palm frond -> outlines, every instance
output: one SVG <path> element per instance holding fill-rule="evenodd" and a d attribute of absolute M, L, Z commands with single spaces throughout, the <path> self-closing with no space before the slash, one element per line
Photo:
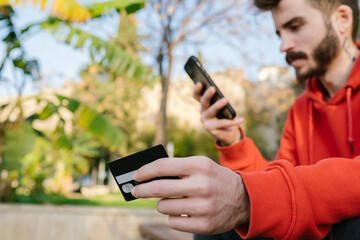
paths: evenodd
<path fill-rule="evenodd" d="M 48 20 L 38 24 L 56 36 L 58 40 L 77 48 L 82 48 L 86 45 L 89 45 L 91 55 L 94 61 L 98 63 L 115 75 L 134 82 L 152 85 L 157 79 L 157 78 L 149 67 L 144 66 L 140 61 L 134 59 L 123 49 L 112 42 L 103 40 L 91 34 L 74 27 L 70 24 L 61 21 L 54 18 L 49 18 Z"/>
<path fill-rule="evenodd" d="M 100 114 L 84 104 L 77 101 L 77 100 L 60 95 L 57 95 L 57 97 L 60 101 L 60 105 L 66 108 L 78 116 L 77 122 L 81 127 L 90 132 L 99 139 L 100 142 L 113 151 L 123 152 L 126 145 L 126 139 L 124 133 L 119 129 L 112 125 L 110 121 L 109 121 Z"/>

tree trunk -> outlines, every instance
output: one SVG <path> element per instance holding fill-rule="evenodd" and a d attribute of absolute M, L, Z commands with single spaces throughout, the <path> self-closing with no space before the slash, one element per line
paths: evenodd
<path fill-rule="evenodd" d="M 162 77 L 161 81 L 162 87 L 162 92 L 160 106 L 156 121 L 156 130 L 155 134 L 154 145 L 161 144 L 166 147 L 167 139 L 167 132 L 166 128 L 167 124 L 167 102 L 168 94 L 169 82 L 169 78 L 167 77 Z"/>
<path fill-rule="evenodd" d="M 162 94 L 161 97 L 160 108 L 157 116 L 156 123 L 155 138 L 153 143 L 154 145 L 161 144 L 166 148 L 167 140 L 167 106 L 168 94 L 171 76 L 173 58 L 172 55 L 173 49 L 173 45 L 171 39 L 171 27 L 170 29 L 171 17 L 165 25 L 163 25 L 163 33 L 161 47 L 160 47 L 157 59 L 157 63 L 159 67 L 159 74 L 161 77 Z M 168 63 L 166 65 L 166 59 L 168 59 Z M 165 71 L 164 66 L 168 66 Z"/>

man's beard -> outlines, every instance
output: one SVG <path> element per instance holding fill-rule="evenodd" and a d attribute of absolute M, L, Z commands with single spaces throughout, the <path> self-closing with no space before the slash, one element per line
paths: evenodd
<path fill-rule="evenodd" d="M 327 25 L 327 32 L 325 36 L 312 53 L 312 56 L 317 66 L 309 69 L 306 73 L 301 73 L 296 69 L 296 76 L 299 83 L 304 83 L 308 78 L 313 77 L 317 77 L 323 75 L 328 69 L 328 67 L 334 58 L 338 55 L 340 47 L 340 43 L 338 38 L 335 32 L 330 23 L 325 25 Z M 286 54 L 286 61 L 290 66 L 290 60 L 303 59 L 307 59 L 310 57 L 306 53 L 302 52 L 291 52 L 291 51 Z"/>

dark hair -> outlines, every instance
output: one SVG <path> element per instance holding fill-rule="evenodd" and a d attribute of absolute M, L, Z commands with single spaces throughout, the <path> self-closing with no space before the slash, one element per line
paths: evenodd
<path fill-rule="evenodd" d="M 353 15 L 352 37 L 355 42 L 359 23 L 359 11 L 358 0 L 308 0 L 312 5 L 323 13 L 325 17 L 329 17 L 335 10 L 335 9 L 341 5 L 346 5 L 350 7 L 352 9 Z M 254 2 L 255 6 L 261 10 L 266 11 L 271 10 L 277 6 L 281 0 L 254 0 Z"/>

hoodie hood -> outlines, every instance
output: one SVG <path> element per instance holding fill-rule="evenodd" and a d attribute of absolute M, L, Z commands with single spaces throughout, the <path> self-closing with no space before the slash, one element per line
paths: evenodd
<path fill-rule="evenodd" d="M 346 97 L 347 93 L 346 92 L 349 87 L 351 88 L 353 92 L 359 90 L 360 88 L 360 57 L 358 57 L 350 74 L 347 82 L 341 89 L 337 91 L 333 97 L 326 103 L 324 98 L 323 91 L 323 87 L 320 82 L 316 77 L 309 78 L 306 84 L 306 93 L 310 99 L 316 102 L 324 104 L 334 105 L 344 102 L 342 101 L 346 101 Z M 360 41 L 356 42 L 358 48 L 360 49 Z"/>

